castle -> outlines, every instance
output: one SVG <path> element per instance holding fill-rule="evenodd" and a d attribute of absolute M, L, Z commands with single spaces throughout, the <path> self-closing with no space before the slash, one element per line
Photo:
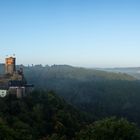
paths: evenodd
<path fill-rule="evenodd" d="M 4 97 L 10 94 L 10 95 L 14 95 L 18 98 L 21 98 L 29 94 L 33 89 L 33 85 L 31 84 L 27 84 L 27 82 L 24 76 L 23 69 L 21 68 L 18 70 L 16 70 L 16 58 L 14 57 L 9 57 L 5 59 L 5 74 L 0 75 L 0 97 Z"/>

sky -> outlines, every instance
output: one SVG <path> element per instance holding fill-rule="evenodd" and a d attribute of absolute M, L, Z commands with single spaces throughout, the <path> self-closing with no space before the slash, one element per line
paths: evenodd
<path fill-rule="evenodd" d="M 58 64 L 66 64 L 75 66 L 90 67 L 129 67 L 140 66 L 140 0 L 0 0 L 0 63 L 3 63 L 6 55 L 10 56 L 11 55 L 15 54 L 17 59 L 17 64 L 22 64 L 26 65 L 37 64 L 49 65 Z"/>

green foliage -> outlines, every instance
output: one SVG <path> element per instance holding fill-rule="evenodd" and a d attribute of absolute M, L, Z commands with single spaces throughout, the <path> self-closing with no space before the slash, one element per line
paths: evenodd
<path fill-rule="evenodd" d="M 24 67 L 24 72 L 27 80 L 34 84 L 37 88 L 51 90 L 53 89 L 58 95 L 62 97 L 71 104 L 75 106 L 79 109 L 91 115 L 92 120 L 96 120 L 100 118 L 113 116 L 124 117 L 139 124 L 140 126 L 140 108 L 139 104 L 140 96 L 140 82 L 131 76 L 123 73 L 115 73 L 102 71 L 93 69 L 89 69 L 73 67 L 65 65 L 60 65 L 46 66 L 44 67 L 40 65 L 35 65 L 37 66 Z"/>
<path fill-rule="evenodd" d="M 89 125 L 82 130 L 77 134 L 77 140 L 139 140 L 140 138 L 140 131 L 136 126 L 135 124 L 131 123 L 124 119 L 118 119 L 114 117 L 115 118 L 108 118 L 98 121 L 94 122 L 93 124 Z"/>
<path fill-rule="evenodd" d="M 30 67 L 26 68 L 28 67 L 23 68 L 25 69 L 25 74 L 27 75 L 32 72 L 36 73 L 36 76 L 41 76 L 41 77 L 39 78 L 43 78 L 43 77 L 42 77 L 44 74 L 44 78 L 52 78 L 50 79 L 57 78 L 62 78 L 82 80 L 85 81 L 97 79 L 101 79 L 118 80 L 136 80 L 133 77 L 123 73 L 116 73 L 103 71 L 99 70 L 84 68 L 74 67 L 66 65 L 55 65 L 48 67 L 50 66 L 43 67 L 40 65 L 36 66 Z M 32 76 L 31 74 L 30 76 Z"/>
<path fill-rule="evenodd" d="M 45 138 L 41 139 L 42 140 L 67 140 L 66 136 L 59 136 L 58 134 L 54 134 L 51 136 L 49 136 Z"/>
<path fill-rule="evenodd" d="M 5 140 L 36 140 L 47 137 L 47 138 L 51 139 L 55 139 L 56 135 L 59 139 L 69 138 L 70 139 L 74 137 L 76 131 L 77 133 L 80 129 L 81 123 L 83 119 L 84 121 L 84 116 L 77 110 L 56 95 L 52 92 L 47 93 L 43 91 L 35 91 L 30 95 L 22 99 L 16 99 L 15 97 L 9 96 L 5 98 L 0 98 L 0 105 L 4 108 L 0 108 L 0 116 L 3 120 L 0 120 L 0 139 Z"/>
<path fill-rule="evenodd" d="M 90 124 L 90 119 L 84 114 L 65 102 L 65 101 L 52 92 L 47 93 L 43 91 L 34 91 L 32 94 L 22 99 L 16 99 L 15 97 L 9 96 L 5 98 L 0 98 L 0 105 L 4 108 L 0 108 L 0 139 L 5 140 L 107 140 L 113 140 L 111 139 L 118 140 L 138 140 L 140 132 L 138 128 L 134 124 L 130 123 L 124 119 L 110 118 L 95 122 L 92 124 Z"/>
<path fill-rule="evenodd" d="M 6 123 L 4 123 L 4 122 L 1 118 L 0 121 L 0 139 L 3 140 L 14 140 L 14 136 L 15 132 L 6 125 Z"/>
<path fill-rule="evenodd" d="M 43 67 L 41 65 L 30 67 L 24 67 L 26 78 L 27 76 L 28 81 L 35 84 L 37 88 L 50 90 L 52 89 L 59 95 L 63 97 L 66 101 L 65 101 L 52 92 L 47 93 L 43 91 L 35 91 L 27 97 L 22 99 L 17 99 L 11 96 L 4 98 L 0 98 L 0 139 L 5 140 L 65 140 L 75 140 L 75 135 L 77 132 L 77 140 L 92 139 L 99 139 L 102 133 L 102 140 L 108 139 L 115 135 L 114 140 L 118 138 L 120 140 L 126 139 L 125 135 L 126 136 L 130 136 L 129 138 L 138 140 L 139 135 L 139 131 L 136 126 L 123 119 L 117 120 L 116 118 L 106 119 L 102 121 L 96 122 L 90 125 L 90 123 L 103 118 L 112 116 L 123 117 L 127 118 L 130 121 L 138 123 L 140 126 L 140 108 L 139 104 L 140 98 L 140 82 L 134 78 L 128 75 L 119 73 L 117 74 L 106 72 L 89 69 L 71 67 L 69 66 L 56 66 L 56 65 L 49 67 L 50 66 Z M 76 109 L 65 102 L 67 101 L 76 107 Z M 79 109 L 85 112 L 79 112 L 77 109 Z M 86 129 L 80 129 L 87 125 Z"/>

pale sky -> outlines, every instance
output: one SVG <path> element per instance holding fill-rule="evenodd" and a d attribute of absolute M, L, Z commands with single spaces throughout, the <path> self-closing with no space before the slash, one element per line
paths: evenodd
<path fill-rule="evenodd" d="M 45 65 L 47 64 L 51 65 L 56 64 L 65 64 L 77 66 L 90 67 L 117 67 L 140 66 L 140 0 L 0 0 L 0 64 L 4 61 L 5 56 L 8 55 L 16 54 L 18 64 L 22 64 L 26 65 L 31 64 L 41 64 Z"/>

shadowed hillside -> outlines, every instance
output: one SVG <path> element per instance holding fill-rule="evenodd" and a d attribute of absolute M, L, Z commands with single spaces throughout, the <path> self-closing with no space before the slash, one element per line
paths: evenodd
<path fill-rule="evenodd" d="M 78 68 L 65 65 L 56 65 L 49 67 L 50 66 L 43 67 L 40 65 L 29 67 L 24 67 L 24 72 L 27 80 L 34 84 L 38 89 L 44 89 L 48 91 L 52 90 L 56 92 L 60 96 L 62 97 L 71 104 L 83 111 L 88 112 L 93 120 L 97 120 L 98 118 L 102 118 L 112 116 L 125 117 L 131 120 L 140 124 L 139 117 L 140 119 L 140 103 L 139 105 L 140 97 L 140 82 L 131 76 L 121 73 L 113 73 L 96 70 L 82 68 Z"/>

